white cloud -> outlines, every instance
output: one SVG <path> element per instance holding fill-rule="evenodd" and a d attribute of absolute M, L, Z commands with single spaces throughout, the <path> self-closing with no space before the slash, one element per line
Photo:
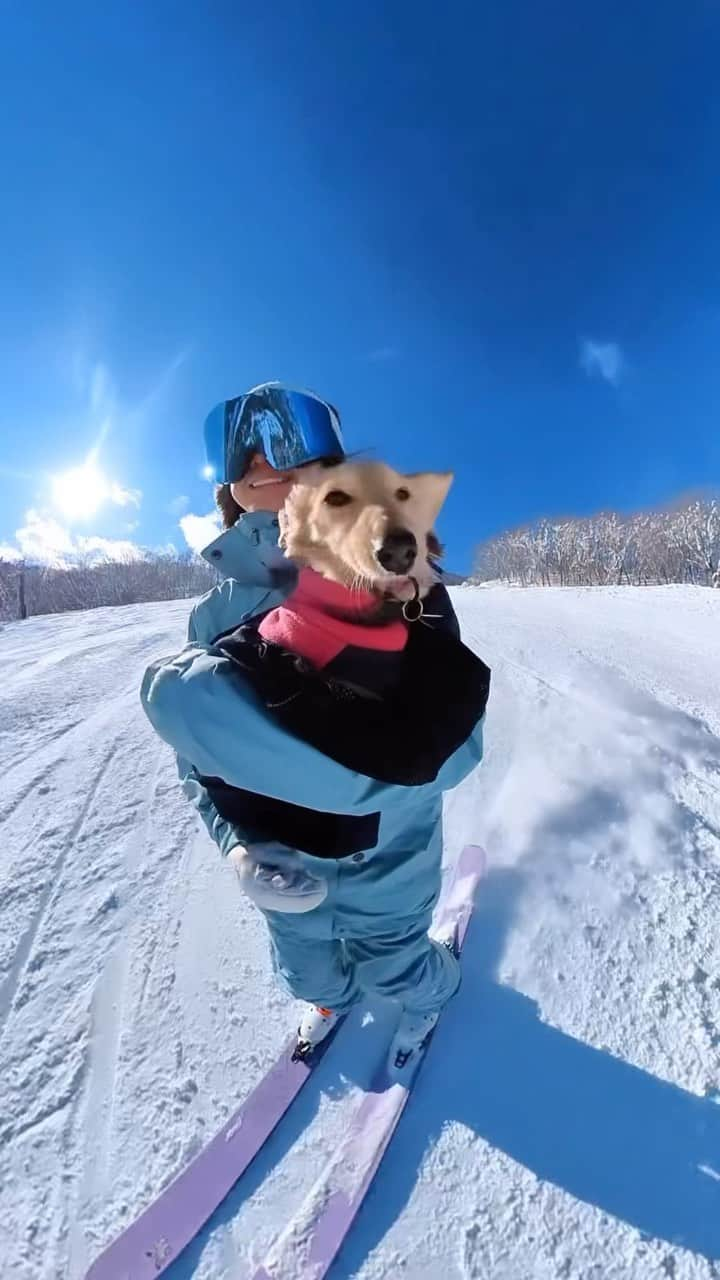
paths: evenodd
<path fill-rule="evenodd" d="M 141 560 L 145 558 L 145 553 L 143 549 L 128 540 L 108 539 L 100 537 L 78 537 L 77 542 L 77 557 L 82 559 L 84 563 L 119 562 L 125 562 Z"/>
<path fill-rule="evenodd" d="M 191 499 L 186 495 L 180 495 L 169 501 L 167 508 L 170 514 L 179 517 L 183 515 L 187 510 Z"/>
<path fill-rule="evenodd" d="M 142 501 L 142 491 L 137 489 L 125 489 L 113 481 L 109 486 L 108 497 L 111 502 L 116 505 L 121 506 L 133 505 L 139 508 Z"/>
<path fill-rule="evenodd" d="M 22 559 L 22 553 L 16 548 L 4 543 L 0 543 L 0 561 L 11 562 L 15 562 Z"/>
<path fill-rule="evenodd" d="M 180 519 L 179 524 L 188 546 L 194 551 L 198 553 L 217 537 L 221 529 L 221 523 L 219 513 L 211 513 L 204 516 L 189 514 Z"/>
<path fill-rule="evenodd" d="M 22 554 L 29 559 L 47 564 L 65 563 L 65 558 L 73 555 L 74 545 L 71 534 L 54 518 L 41 513 L 34 509 L 30 509 L 25 516 L 26 523 L 16 531 L 16 539 Z"/>
<path fill-rule="evenodd" d="M 617 386 L 624 368 L 624 357 L 620 346 L 614 342 L 600 342 L 590 339 L 582 339 L 580 346 L 580 363 L 582 368 L 590 377 L 599 376 L 614 386 Z"/>
<path fill-rule="evenodd" d="M 66 568 L 80 562 L 89 563 L 136 560 L 144 558 L 145 551 L 127 539 L 108 539 L 96 536 L 75 536 L 53 517 L 31 508 L 25 515 L 25 524 L 16 531 L 17 548 L 4 546 L 3 551 L 15 552 L 15 558 L 24 557 L 34 563 L 39 563 L 59 568 Z"/>

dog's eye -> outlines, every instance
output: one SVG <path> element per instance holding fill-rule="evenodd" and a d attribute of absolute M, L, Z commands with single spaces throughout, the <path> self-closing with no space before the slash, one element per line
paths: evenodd
<path fill-rule="evenodd" d="M 411 496 L 410 492 L 406 487 L 401 487 L 396 491 L 395 496 L 396 500 L 403 502 L 408 501 Z"/>
<path fill-rule="evenodd" d="M 353 501 L 352 496 L 340 490 L 331 490 L 325 495 L 324 502 L 333 507 L 341 507 L 347 505 Z"/>

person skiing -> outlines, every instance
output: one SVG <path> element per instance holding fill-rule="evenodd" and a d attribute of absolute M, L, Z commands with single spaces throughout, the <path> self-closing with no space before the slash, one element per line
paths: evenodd
<path fill-rule="evenodd" d="M 202 553 L 223 579 L 191 611 L 187 645 L 178 656 L 152 663 L 140 690 L 143 706 L 156 731 L 175 749 L 184 792 L 198 810 L 221 853 L 237 867 L 243 888 L 266 916 L 276 971 L 292 994 L 307 1004 L 299 1026 L 299 1053 L 310 1053 L 357 1000 L 372 993 L 399 1001 L 401 1011 L 390 1052 L 391 1069 L 401 1078 L 459 984 L 459 965 L 451 947 L 430 939 L 428 932 L 441 884 L 443 793 L 457 785 L 482 760 L 485 684 L 473 729 L 430 777 L 415 785 L 403 785 L 348 767 L 282 726 L 247 680 L 240 678 L 224 639 L 283 603 L 293 589 L 298 574 L 278 545 L 279 515 L 298 469 L 312 462 L 338 463 L 345 453 L 337 410 L 315 395 L 269 382 L 215 408 L 204 424 L 209 476 L 218 482 L 216 497 L 225 529 Z M 482 668 L 461 644 L 457 621 L 443 585 L 432 589 L 428 609 L 451 644 Z M 462 690 L 443 710 L 449 726 L 458 714 Z"/>

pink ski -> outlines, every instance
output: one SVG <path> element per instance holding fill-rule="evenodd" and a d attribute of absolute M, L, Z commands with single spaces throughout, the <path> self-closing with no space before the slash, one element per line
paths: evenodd
<path fill-rule="evenodd" d="M 334 1033 L 307 1058 L 296 1060 L 297 1037 L 288 1043 L 276 1062 L 221 1130 L 159 1195 L 95 1260 L 86 1274 L 86 1280 L 155 1280 L 196 1236 L 258 1153 L 308 1078 Z"/>
<path fill-rule="evenodd" d="M 306 1059 L 294 1059 L 298 1039 L 294 1036 L 276 1062 L 217 1135 L 197 1155 L 147 1208 L 112 1241 L 88 1269 L 85 1280 L 156 1280 L 196 1236 L 251 1163 L 292 1103 L 331 1041 L 335 1031 Z M 377 1086 L 361 1104 L 360 1113 L 367 1111 L 367 1123 L 387 1133 L 360 1195 L 346 1204 L 341 1198 L 326 1224 L 327 1213 L 318 1216 L 313 1227 L 316 1250 L 325 1255 L 332 1248 L 327 1264 L 317 1274 L 324 1275 L 357 1210 L 407 1100 L 407 1089 L 399 1084 L 389 1089 Z M 483 852 L 468 846 L 446 879 L 436 917 L 435 928 L 445 932 L 448 922 L 456 921 L 460 946 L 472 907 L 472 893 L 484 866 Z M 345 1145 L 354 1159 L 358 1139 L 351 1137 Z M 358 1112 L 353 1123 L 353 1135 L 364 1121 Z M 281 1277 L 283 1271 L 258 1272 L 258 1276 Z M 330 1172 L 338 1166 L 334 1160 Z"/>
<path fill-rule="evenodd" d="M 356 1217 L 406 1105 L 412 1085 L 427 1050 L 426 1045 L 407 1084 L 391 1082 L 384 1067 L 356 1111 L 348 1134 L 298 1213 L 270 1250 L 263 1264 L 253 1275 L 253 1280 L 285 1280 L 289 1276 L 302 1276 L 304 1280 L 322 1280 L 326 1275 Z M 433 930 L 445 936 L 454 925 L 457 950 L 462 949 L 473 908 L 475 892 L 486 865 L 485 853 L 477 846 L 465 846 L 451 874 L 450 882 L 443 894 Z"/>

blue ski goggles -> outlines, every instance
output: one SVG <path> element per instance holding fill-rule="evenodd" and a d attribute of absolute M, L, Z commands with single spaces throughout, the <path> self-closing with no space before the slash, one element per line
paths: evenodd
<path fill-rule="evenodd" d="M 205 421 L 204 430 L 208 477 L 216 483 L 231 483 L 243 478 L 253 454 L 261 452 L 275 470 L 285 471 L 319 459 L 343 457 L 345 453 L 338 414 L 330 405 L 310 393 L 291 389 L 271 383 L 256 388 L 244 395 L 221 403 L 212 410 Z"/>

